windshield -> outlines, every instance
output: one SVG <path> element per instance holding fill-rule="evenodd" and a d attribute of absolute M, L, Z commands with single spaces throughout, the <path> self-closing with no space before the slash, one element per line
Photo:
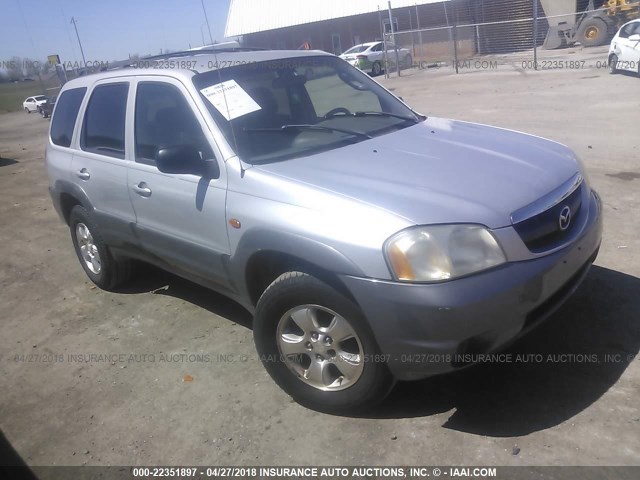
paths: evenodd
<path fill-rule="evenodd" d="M 34 97 L 36 101 L 40 101 L 45 100 L 48 98 L 45 96 L 36 96 L 38 97 Z"/>
<path fill-rule="evenodd" d="M 255 164 L 265 163 L 306 156 L 316 153 L 341 147 L 413 125 L 423 120 L 366 75 L 334 56 L 309 56 L 246 64 L 202 73 L 193 77 L 193 82 L 201 94 L 209 110 L 228 142 L 244 162 Z"/>
<path fill-rule="evenodd" d="M 353 47 L 352 48 L 346 51 L 343 55 L 345 55 L 359 53 L 366 51 L 369 47 L 368 45 L 361 45 Z"/>

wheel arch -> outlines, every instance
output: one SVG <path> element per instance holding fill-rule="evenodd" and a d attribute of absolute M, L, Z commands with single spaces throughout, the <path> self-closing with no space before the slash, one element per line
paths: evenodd
<path fill-rule="evenodd" d="M 353 300 L 351 293 L 340 279 L 339 275 L 365 276 L 360 268 L 340 252 L 332 247 L 312 239 L 289 233 L 263 230 L 255 230 L 243 236 L 230 262 L 232 276 L 242 295 L 249 299 L 250 303 L 255 306 L 262 293 L 280 274 L 294 270 L 303 271 L 320 279 Z"/>
<path fill-rule="evenodd" d="M 93 207 L 85 193 L 80 187 L 70 182 L 59 180 L 55 182 L 54 193 L 54 202 L 57 196 L 57 208 L 60 214 L 67 225 L 69 225 L 71 211 L 75 205 L 80 205 L 89 211 L 93 211 Z"/>

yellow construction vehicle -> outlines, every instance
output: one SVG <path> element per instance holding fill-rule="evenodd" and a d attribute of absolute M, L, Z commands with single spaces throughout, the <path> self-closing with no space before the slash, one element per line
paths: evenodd
<path fill-rule="evenodd" d="M 605 44 L 623 23 L 636 18 L 640 18 L 640 0 L 540 0 L 549 24 L 549 30 L 543 46 L 548 49 L 553 49 L 579 42 L 582 46 L 595 46 Z"/>

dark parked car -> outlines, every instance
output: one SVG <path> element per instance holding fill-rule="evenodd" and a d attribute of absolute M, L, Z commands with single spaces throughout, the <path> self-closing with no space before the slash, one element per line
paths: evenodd
<path fill-rule="evenodd" d="M 51 115 L 53 111 L 56 102 L 57 96 L 56 98 L 55 96 L 50 98 L 44 103 L 38 107 L 38 111 L 39 111 L 43 118 L 49 118 Z"/>

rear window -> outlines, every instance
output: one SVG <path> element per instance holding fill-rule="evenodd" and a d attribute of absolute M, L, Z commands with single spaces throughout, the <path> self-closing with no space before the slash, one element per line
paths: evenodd
<path fill-rule="evenodd" d="M 60 95 L 58 100 L 56 109 L 52 121 L 50 134 L 52 142 L 57 145 L 66 147 L 70 146 L 76 120 L 81 104 L 87 89 L 85 87 L 67 90 Z"/>
<path fill-rule="evenodd" d="M 125 128 L 126 108 L 129 85 L 125 83 L 100 85 L 93 90 L 86 110 L 81 137 L 81 148 L 86 151 L 114 157 L 124 159 L 125 155 Z"/>

